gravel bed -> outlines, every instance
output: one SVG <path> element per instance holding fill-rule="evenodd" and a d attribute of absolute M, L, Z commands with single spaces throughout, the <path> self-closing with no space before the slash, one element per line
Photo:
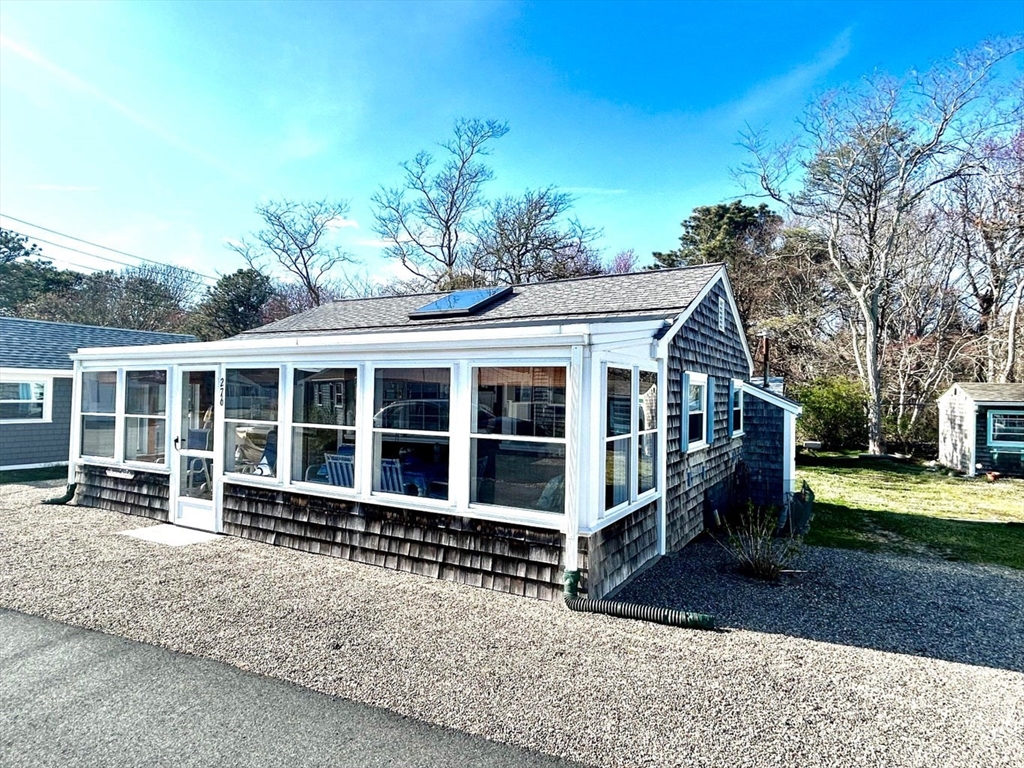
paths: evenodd
<path fill-rule="evenodd" d="M 647 573 L 629 596 L 646 583 L 652 597 L 716 611 L 735 630 L 702 632 L 569 612 L 559 604 L 542 603 L 227 537 L 205 544 L 174 548 L 114 534 L 148 524 L 141 519 L 87 508 L 38 506 L 52 487 L 0 486 L 0 606 L 190 653 L 452 728 L 595 766 L 1024 766 L 1024 674 L 1019 673 L 1021 575 L 1003 570 L 912 560 L 902 583 L 923 575 L 937 582 L 950 575 L 960 583 L 978 579 L 969 596 L 955 595 L 986 619 L 966 638 L 948 638 L 952 652 L 933 653 L 945 631 L 884 643 L 885 632 L 857 631 L 858 622 L 892 613 L 904 591 L 879 587 L 904 569 L 899 560 L 866 558 L 868 573 L 858 582 L 856 556 L 814 552 L 810 562 L 838 569 L 790 587 L 754 587 L 705 563 L 704 571 L 675 556 Z M 852 587 L 872 592 L 843 611 L 829 607 Z M 771 617 L 801 611 L 804 615 L 790 622 Z M 674 582 L 670 567 L 679 568 L 687 583 Z M 959 587 L 946 585 L 938 594 L 943 600 Z M 984 646 L 974 658 L 966 648 L 973 642 Z M 757 610 L 743 607 L 750 599 L 762 603 Z M 999 644 L 1018 648 L 996 653 Z"/>

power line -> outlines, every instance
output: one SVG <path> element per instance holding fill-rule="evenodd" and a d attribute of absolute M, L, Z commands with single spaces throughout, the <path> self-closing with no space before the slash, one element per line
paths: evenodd
<path fill-rule="evenodd" d="M 12 229 L 9 232 L 29 238 L 34 241 L 90 257 L 95 259 L 129 267 L 139 267 L 140 265 L 122 261 L 50 241 Z M 150 260 L 145 260 L 159 266 L 170 266 L 188 273 L 194 274 L 201 278 L 204 283 L 211 280 L 215 283 L 218 279 L 188 269 Z M 66 262 L 70 265 L 85 269 L 95 269 L 84 265 Z"/>
<path fill-rule="evenodd" d="M 28 226 L 95 247 L 124 256 L 161 266 L 176 266 L 123 251 L 89 241 L 27 221 L 0 212 L 0 217 L 6 218 Z M 176 267 L 216 281 L 217 277 L 182 267 Z M 58 247 L 66 247 L 21 233 L 17 233 Z M 104 259 L 127 266 L 138 266 L 111 259 Z M 76 251 L 99 258 L 105 258 L 81 251 Z M 71 248 L 67 249 L 76 250 Z"/>

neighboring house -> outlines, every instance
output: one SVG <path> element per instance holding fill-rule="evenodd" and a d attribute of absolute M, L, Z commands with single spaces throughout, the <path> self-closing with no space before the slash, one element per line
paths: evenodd
<path fill-rule="evenodd" d="M 0 317 L 0 470 L 25 469 L 67 464 L 71 423 L 73 366 L 70 355 L 83 347 L 109 347 L 196 341 L 193 336 Z"/>
<path fill-rule="evenodd" d="M 80 351 L 74 358 L 78 366 L 72 446 L 80 503 L 546 600 L 561 593 L 563 570 L 580 570 L 582 588 L 590 597 L 605 597 L 652 559 L 686 544 L 703 529 L 705 517 L 727 500 L 744 447 L 769 431 L 745 405 L 771 395 L 744 396 L 752 364 L 725 269 L 721 264 L 441 294 L 355 299 L 326 305 L 223 341 L 164 347 Z M 765 476 L 777 465 L 779 504 L 792 477 L 790 458 L 762 466 Z M 792 436 L 771 434 L 771 452 L 793 452 Z M 139 438 L 164 434 L 163 446 Z"/>
<path fill-rule="evenodd" d="M 939 413 L 939 463 L 973 477 L 977 472 L 997 472 L 1024 476 L 1024 383 L 955 383 L 938 399 Z"/>

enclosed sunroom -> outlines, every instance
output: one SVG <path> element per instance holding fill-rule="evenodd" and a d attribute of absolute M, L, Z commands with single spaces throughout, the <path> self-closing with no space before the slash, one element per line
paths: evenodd
<path fill-rule="evenodd" d="M 590 596 L 605 596 L 655 556 L 683 545 L 701 530 L 707 507 L 727 483 L 742 444 L 735 413 L 751 364 L 723 266 L 711 266 L 561 281 L 502 289 L 340 301 L 219 342 L 86 350 L 76 353 L 71 480 L 77 482 L 78 503 L 530 596 L 550 598 L 560 591 L 563 570 L 580 570 Z"/>

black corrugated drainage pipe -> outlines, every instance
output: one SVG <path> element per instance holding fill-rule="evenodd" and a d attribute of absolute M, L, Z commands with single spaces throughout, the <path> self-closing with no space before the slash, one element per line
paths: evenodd
<path fill-rule="evenodd" d="M 578 588 L 580 577 L 579 571 L 565 571 L 564 576 L 564 599 L 568 609 L 579 612 L 589 612 L 680 627 L 702 629 L 715 629 L 714 615 L 682 611 L 659 607 L 608 600 L 592 600 L 578 596 Z"/>
<path fill-rule="evenodd" d="M 42 504 L 47 505 L 63 505 L 68 503 L 74 498 L 76 491 L 77 483 L 71 483 L 67 485 L 65 494 L 62 496 L 49 499 L 43 501 Z"/>

